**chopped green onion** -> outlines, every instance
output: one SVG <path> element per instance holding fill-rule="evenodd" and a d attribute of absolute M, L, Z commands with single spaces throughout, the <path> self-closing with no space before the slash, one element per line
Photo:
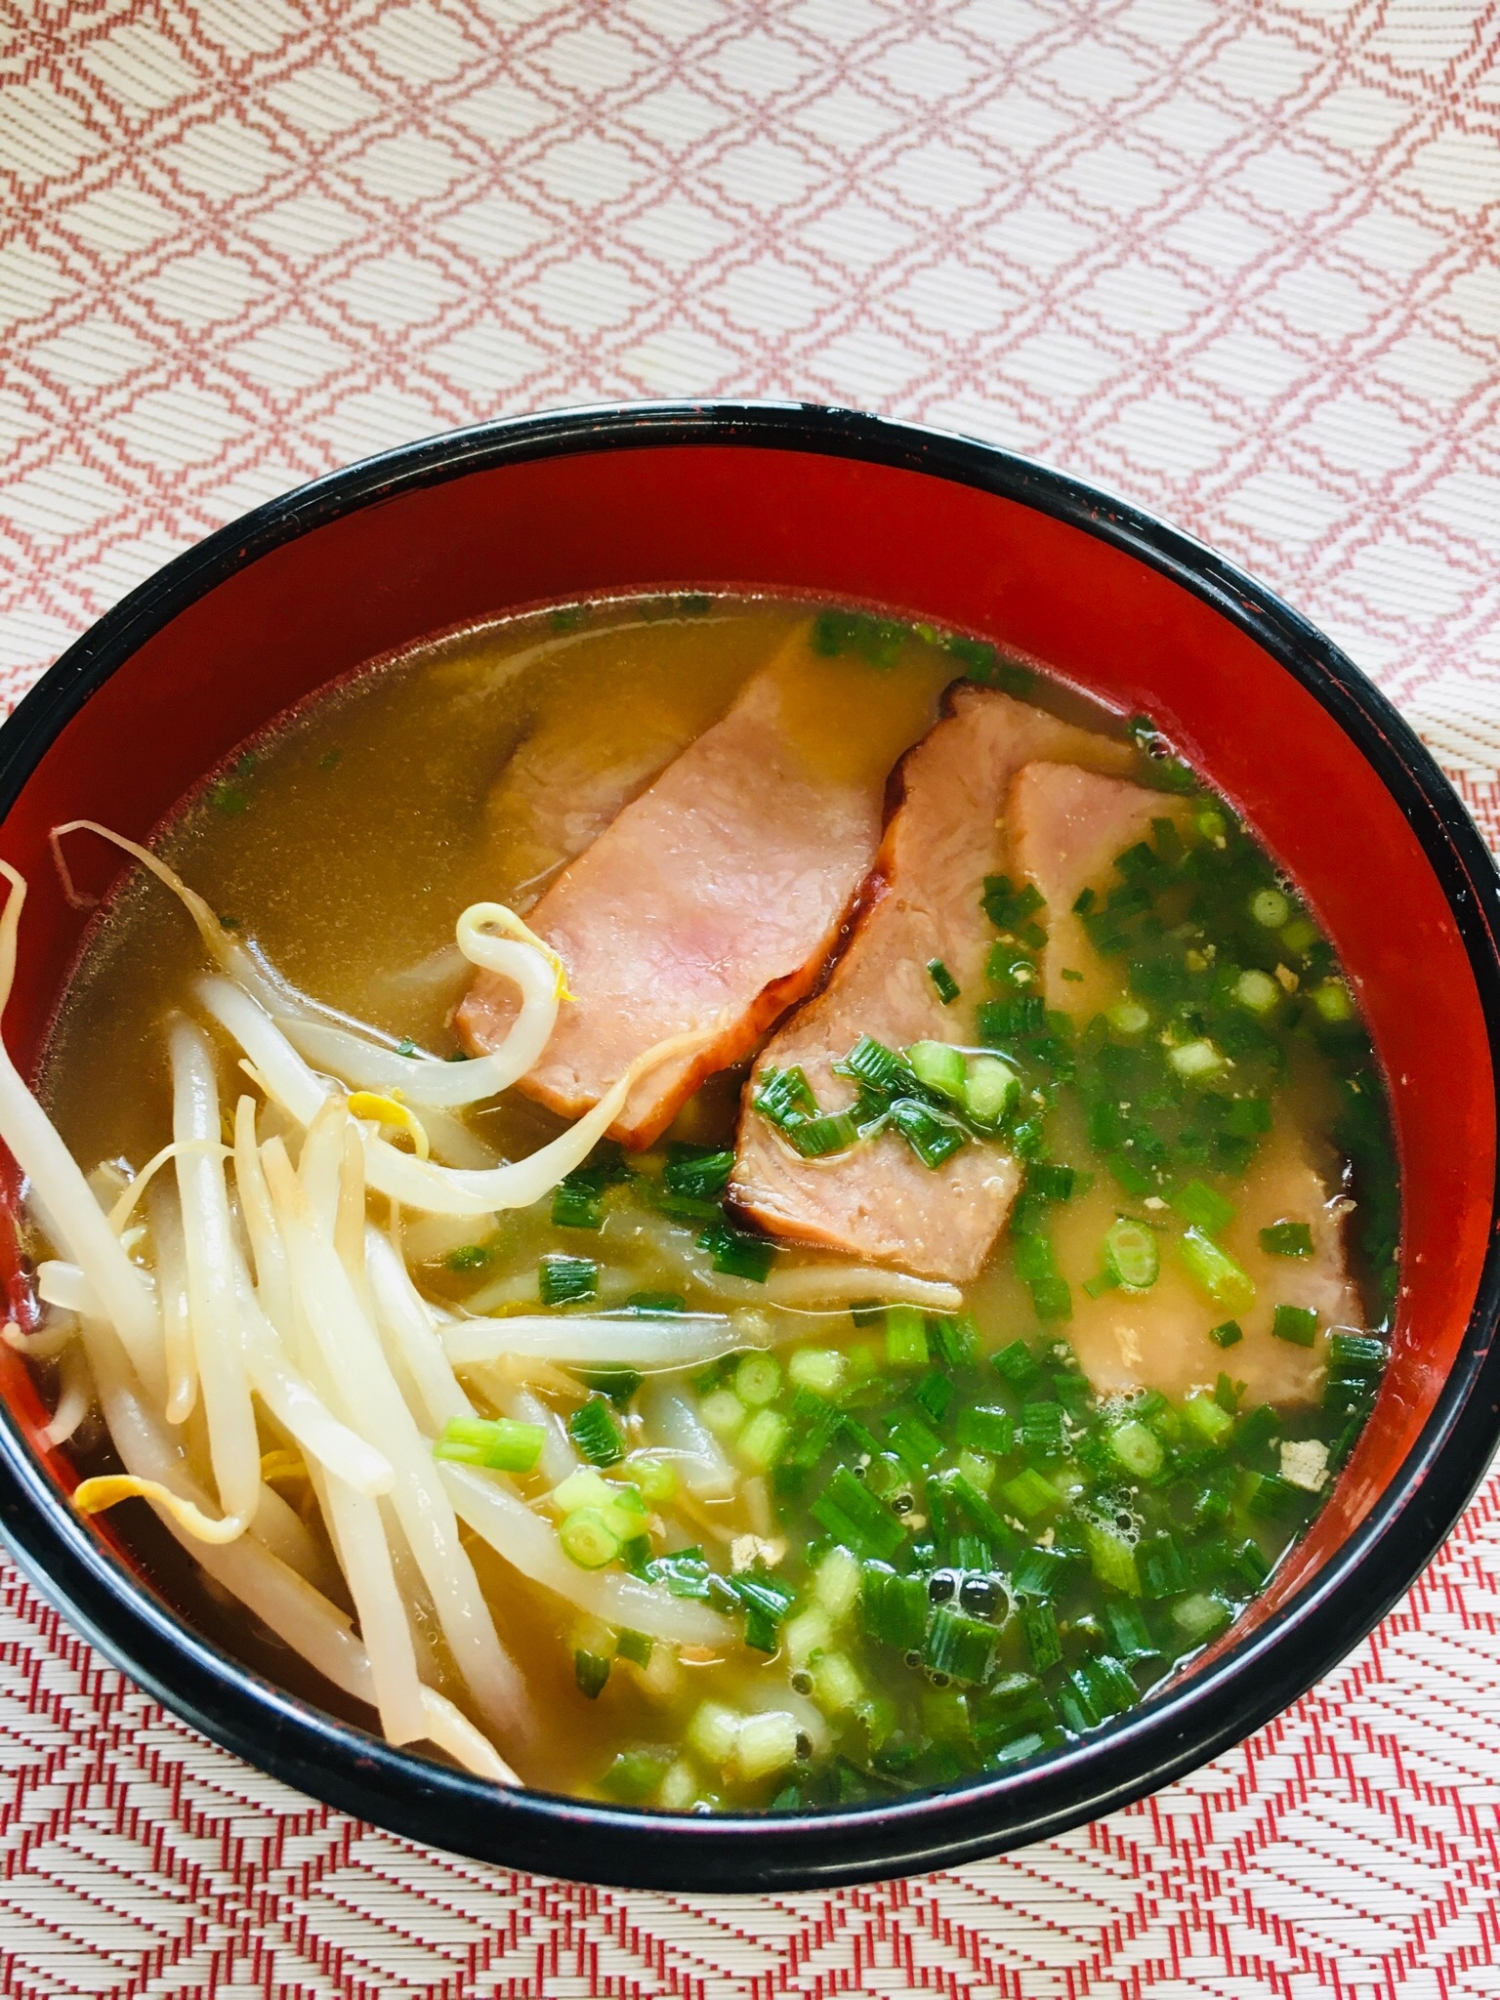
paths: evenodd
<path fill-rule="evenodd" d="M 465 1245 L 452 1251 L 443 1258 L 445 1268 L 455 1273 L 462 1273 L 483 1268 L 490 1260 L 493 1252 L 483 1245 Z"/>
<path fill-rule="evenodd" d="M 621 1476 L 636 1484 L 645 1500 L 653 1504 L 669 1503 L 677 1495 L 678 1479 L 674 1465 L 669 1461 L 648 1456 L 630 1458 L 621 1467 Z"/>
<path fill-rule="evenodd" d="M 724 1580 L 728 1588 L 739 1601 L 745 1613 L 745 1641 L 752 1649 L 771 1654 L 778 1650 L 780 1626 L 793 1600 L 793 1594 L 776 1579 L 764 1573 L 741 1572 Z"/>
<path fill-rule="evenodd" d="M 433 1449 L 434 1458 L 513 1473 L 526 1473 L 535 1469 L 546 1441 L 543 1426 L 502 1418 L 457 1417 L 450 1419 Z"/>
<path fill-rule="evenodd" d="M 741 1460 L 756 1470 L 768 1471 L 779 1457 L 789 1429 L 787 1419 L 772 1409 L 762 1408 L 754 1413 L 736 1439 L 736 1450 Z"/>
<path fill-rule="evenodd" d="M 1066 1456 L 1068 1444 L 1063 1407 L 1058 1401 L 1036 1401 L 1026 1404 L 1022 1409 L 1020 1423 L 1020 1445 L 1029 1461 L 1048 1463 Z"/>
<path fill-rule="evenodd" d="M 1115 1529 L 1102 1522 L 1091 1520 L 1084 1523 L 1085 1548 L 1095 1575 L 1108 1586 L 1130 1596 L 1141 1595 L 1141 1583 L 1137 1568 L 1135 1546 Z"/>
<path fill-rule="evenodd" d="M 1309 1496 L 1305 1490 L 1293 1484 L 1276 1473 L 1257 1477 L 1248 1501 L 1249 1513 L 1260 1518 L 1280 1521 L 1304 1512 Z"/>
<path fill-rule="evenodd" d="M 990 981 L 1013 992 L 1031 987 L 1039 978 L 1039 968 L 1031 957 L 1018 953 L 1014 945 L 1001 942 L 992 947 L 986 963 L 986 974 Z"/>
<path fill-rule="evenodd" d="M 651 1636 L 625 1628 L 618 1633 L 616 1641 L 616 1656 L 643 1668 L 649 1665 L 654 1649 L 654 1642 Z"/>
<path fill-rule="evenodd" d="M 1275 1307 L 1271 1332 L 1276 1338 L 1303 1347 L 1313 1347 L 1318 1325 L 1318 1313 L 1313 1309 L 1282 1304 Z"/>
<path fill-rule="evenodd" d="M 670 1160 L 664 1171 L 662 1184 L 673 1194 L 694 1198 L 717 1201 L 724 1193 L 734 1161 L 733 1150 L 702 1151 L 698 1149 L 685 1149 Z"/>
<path fill-rule="evenodd" d="M 1218 1446 L 1226 1443 L 1235 1426 L 1232 1414 L 1225 1411 L 1212 1395 L 1198 1394 L 1186 1399 L 1182 1406 L 1183 1418 L 1207 1445 Z"/>
<path fill-rule="evenodd" d="M 794 1387 L 804 1389 L 825 1398 L 835 1396 L 844 1379 L 848 1368 L 846 1357 L 837 1349 L 802 1348 L 793 1353 L 787 1364 L 787 1375 Z"/>
<path fill-rule="evenodd" d="M 744 1424 L 747 1413 L 744 1405 L 731 1389 L 722 1387 L 702 1396 L 698 1411 L 706 1426 L 718 1437 L 727 1438 L 736 1434 Z"/>
<path fill-rule="evenodd" d="M 910 1086 L 911 1072 L 903 1060 L 892 1050 L 868 1035 L 862 1035 L 845 1058 L 833 1065 L 836 1072 L 880 1094 L 894 1096 Z"/>
<path fill-rule="evenodd" d="M 1168 1061 L 1177 1074 L 1187 1080 L 1197 1080 L 1215 1073 L 1224 1067 L 1225 1058 L 1208 1038 L 1199 1038 L 1172 1048 L 1168 1051 Z"/>
<path fill-rule="evenodd" d="M 626 1313 L 653 1316 L 663 1314 L 683 1313 L 686 1309 L 685 1299 L 681 1294 L 664 1292 L 643 1291 L 630 1294 L 623 1309 Z"/>
<path fill-rule="evenodd" d="M 938 1357 L 952 1368 L 974 1368 L 980 1354 L 980 1331 L 968 1312 L 929 1312 L 928 1317 L 928 1337 L 938 1352 Z"/>
<path fill-rule="evenodd" d="M 913 1415 L 905 1418 L 892 1429 L 887 1440 L 887 1448 L 914 1474 L 921 1475 L 931 1468 L 943 1451 L 943 1441 L 922 1419 Z"/>
<path fill-rule="evenodd" d="M 837 1468 L 811 1510 L 815 1519 L 837 1539 L 859 1554 L 889 1559 L 906 1539 L 900 1522 L 846 1466 Z"/>
<path fill-rule="evenodd" d="M 1034 884 L 1027 884 L 1018 891 L 1007 876 L 990 876 L 985 879 L 982 902 L 986 914 L 997 930 L 1014 931 L 1036 911 L 1044 907 L 1044 899 Z"/>
<path fill-rule="evenodd" d="M 1120 1216 L 1111 1226 L 1105 1237 L 1103 1254 L 1105 1269 L 1115 1283 L 1130 1291 L 1142 1291 L 1150 1288 L 1158 1277 L 1160 1264 L 1158 1244 L 1154 1233 L 1148 1226 Z"/>
<path fill-rule="evenodd" d="M 958 1506 L 988 1543 L 992 1560 L 1003 1559 L 1015 1550 L 1016 1544 L 1013 1531 L 984 1495 L 960 1470 L 929 1478 L 927 1490 L 929 1499 L 935 1510 L 950 1500 Z M 1047 1481 L 1039 1482 L 1052 1496 L 1052 1504 L 1056 1504 L 1058 1497 Z M 1027 1473 L 1022 1478 L 1041 1477 Z"/>
<path fill-rule="evenodd" d="M 773 1354 L 760 1351 L 753 1351 L 744 1355 L 736 1368 L 733 1387 L 741 1401 L 753 1408 L 773 1402 L 781 1387 L 781 1368 Z"/>
<path fill-rule="evenodd" d="M 1100 1721 L 1134 1705 L 1139 1697 L 1135 1683 L 1122 1663 L 1106 1653 L 1080 1664 L 1069 1677 L 1073 1690 L 1083 1697 L 1084 1703 Z"/>
<path fill-rule="evenodd" d="M 1386 1359 L 1386 1347 L 1381 1339 L 1375 1336 L 1336 1332 L 1330 1336 L 1329 1349 L 1330 1366 L 1349 1372 L 1376 1377 L 1383 1370 Z"/>
<path fill-rule="evenodd" d="M 804 1071 L 799 1065 L 782 1070 L 771 1069 L 761 1073 L 752 1100 L 754 1108 L 776 1126 L 783 1128 L 802 1119 L 818 1115 L 816 1100 Z"/>
<path fill-rule="evenodd" d="M 581 1453 L 592 1465 L 602 1467 L 618 1463 L 624 1457 L 624 1446 L 615 1425 L 608 1401 L 594 1396 L 572 1413 L 568 1421 L 568 1432 Z"/>
<path fill-rule="evenodd" d="M 1050 1597 L 1057 1591 L 1070 1569 L 1073 1559 L 1064 1551 L 1048 1548 L 1030 1547 L 1021 1554 L 1012 1571 L 1012 1584 L 1016 1591 L 1036 1597 Z"/>
<path fill-rule="evenodd" d="M 992 1355 L 991 1365 L 1016 1391 L 1025 1392 L 1037 1380 L 1040 1370 L 1029 1345 L 1023 1340 L 1017 1339 Z"/>
<path fill-rule="evenodd" d="M 560 1182 L 553 1192 L 551 1207 L 551 1222 L 556 1227 L 599 1231 L 604 1224 L 602 1192 L 593 1186 L 571 1184 L 571 1177 Z"/>
<path fill-rule="evenodd" d="M 956 1441 L 960 1447 L 1001 1457 L 1007 1456 L 1014 1446 L 1014 1427 L 1012 1417 L 1007 1411 L 995 1407 L 977 1406 L 965 1409 L 958 1418 L 956 1429 Z"/>
<path fill-rule="evenodd" d="M 805 1158 L 819 1158 L 845 1151 L 857 1143 L 861 1136 L 860 1129 L 853 1114 L 846 1110 L 835 1114 L 826 1114 L 786 1124 L 783 1128 L 784 1135 L 798 1153 Z"/>
<path fill-rule="evenodd" d="M 576 1566 L 589 1570 L 601 1568 L 618 1556 L 622 1545 L 620 1537 L 613 1532 L 600 1511 L 590 1507 L 583 1507 L 567 1515 L 559 1527 L 559 1540 L 564 1553 Z"/>
<path fill-rule="evenodd" d="M 927 962 L 927 970 L 940 1001 L 944 1006 L 951 1005 L 959 996 L 961 989 L 946 965 L 941 959 L 935 958 Z"/>
<path fill-rule="evenodd" d="M 988 1130 L 999 1126 L 1018 1095 L 1021 1087 L 1019 1077 L 1012 1067 L 997 1055 L 971 1055 L 966 1059 L 962 1096 L 964 1108 L 973 1124 Z"/>
<path fill-rule="evenodd" d="M 1174 1623 L 1190 1643 L 1201 1644 L 1225 1628 L 1231 1620 L 1232 1612 L 1219 1598 L 1202 1593 L 1198 1593 L 1185 1598 L 1173 1607 L 1172 1618 Z"/>
<path fill-rule="evenodd" d="M 651 1797 L 665 1777 L 673 1755 L 672 1751 L 653 1747 L 619 1752 L 600 1780 L 601 1787 L 612 1797 L 630 1804 L 641 1804 Z"/>
<path fill-rule="evenodd" d="M 697 1247 L 711 1255 L 713 1269 L 721 1274 L 741 1277 L 756 1283 L 765 1283 L 776 1254 L 775 1246 L 766 1239 L 739 1231 L 721 1221 L 709 1225 L 697 1239 Z"/>
<path fill-rule="evenodd" d="M 852 650 L 878 671 L 887 671 L 895 665 L 912 628 L 893 620 L 879 618 L 870 614 L 846 611 L 826 611 L 818 615 L 812 629 L 812 648 L 824 656 L 834 656 Z"/>
<path fill-rule="evenodd" d="M 892 1102 L 889 1113 L 891 1122 L 905 1139 L 924 1166 L 935 1171 L 966 1143 L 962 1130 L 938 1117 L 929 1106 L 914 1098 L 900 1098 Z"/>
<path fill-rule="evenodd" d="M 920 1083 L 950 1100 L 960 1101 L 964 1094 L 966 1063 L 962 1050 L 942 1042 L 923 1040 L 913 1044 L 904 1051 L 906 1059 Z"/>
<path fill-rule="evenodd" d="M 1246 1310 L 1253 1302 L 1256 1295 L 1254 1283 L 1235 1259 L 1200 1228 L 1194 1226 L 1185 1232 L 1179 1244 L 1180 1255 L 1192 1278 L 1214 1303 L 1236 1312 Z"/>
<path fill-rule="evenodd" d="M 686 1222 L 706 1222 L 722 1219 L 722 1205 L 720 1200 L 697 1196 L 676 1194 L 662 1184 L 647 1189 L 653 1206 L 660 1212 L 675 1220 Z"/>
<path fill-rule="evenodd" d="M 1160 1657 L 1158 1649 L 1153 1645 L 1145 1617 L 1139 1606 L 1126 1599 L 1110 1598 L 1103 1605 L 1103 1617 L 1109 1629 L 1117 1653 L 1127 1665 L 1139 1660 L 1154 1660 Z"/>
<path fill-rule="evenodd" d="M 1250 969 L 1241 974 L 1235 984 L 1234 997 L 1243 1007 L 1256 1016 L 1265 1017 L 1274 1011 L 1281 998 L 1281 991 L 1275 979 L 1259 969 Z"/>
<path fill-rule="evenodd" d="M 1225 1118 L 1225 1130 L 1232 1135 L 1253 1139 L 1270 1130 L 1272 1122 L 1271 1106 L 1266 1099 L 1252 1094 L 1233 1099 Z"/>
<path fill-rule="evenodd" d="M 618 1408 L 625 1409 L 644 1378 L 639 1371 L 627 1368 L 579 1369 L 577 1373 L 585 1386 L 604 1395 Z"/>
<path fill-rule="evenodd" d="M 1035 1469 L 1027 1467 L 1014 1477 L 1000 1483 L 997 1491 L 1008 1507 L 1023 1521 L 1029 1521 L 1061 1506 L 1061 1496 L 1055 1487 Z"/>
<path fill-rule="evenodd" d="M 1313 989 L 1311 996 L 1314 1005 L 1323 1020 L 1332 1024 L 1341 1024 L 1353 1018 L 1353 1003 L 1348 988 L 1341 980 L 1329 979 Z"/>
<path fill-rule="evenodd" d="M 1288 922 L 1291 916 L 1291 906 L 1287 897 L 1280 891 L 1273 888 L 1266 888 L 1255 893 L 1250 899 L 1249 908 L 1250 914 L 1256 923 L 1266 929 L 1279 929 Z"/>
<path fill-rule="evenodd" d="M 1260 1404 L 1243 1416 L 1238 1423 L 1235 1435 L 1235 1446 L 1242 1457 L 1252 1460 L 1262 1454 L 1281 1429 L 1281 1418 L 1271 1404 Z"/>
<path fill-rule="evenodd" d="M 609 1657 L 580 1648 L 574 1653 L 575 1678 L 578 1688 L 589 1700 L 597 1699 L 609 1679 L 612 1663 Z"/>
<path fill-rule="evenodd" d="M 933 1370 L 923 1378 L 913 1393 L 914 1399 L 934 1422 L 940 1423 L 945 1415 L 954 1394 L 954 1386 L 950 1378 L 939 1370 Z"/>
<path fill-rule="evenodd" d="M 1050 1238 L 1039 1234 L 1025 1234 L 1014 1237 L 1013 1266 L 1017 1276 L 1027 1283 L 1038 1318 L 1045 1321 L 1066 1319 L 1072 1317 L 1072 1303 L 1070 1287 L 1057 1270 Z"/>
<path fill-rule="evenodd" d="M 1234 1221 L 1237 1212 L 1234 1204 L 1200 1180 L 1195 1179 L 1173 1189 L 1168 1196 L 1169 1205 L 1186 1223 L 1216 1237 Z"/>
<path fill-rule="evenodd" d="M 924 1662 L 930 1670 L 966 1684 L 980 1684 L 988 1676 L 999 1636 L 993 1626 L 970 1616 L 950 1604 L 939 1606 L 933 1615 L 924 1646 Z"/>
<path fill-rule="evenodd" d="M 1221 1349 L 1227 1349 L 1239 1343 L 1244 1337 L 1243 1330 L 1237 1321 L 1231 1319 L 1211 1328 L 1209 1336 Z"/>
<path fill-rule="evenodd" d="M 921 1577 L 900 1575 L 886 1563 L 872 1560 L 861 1566 L 859 1602 L 865 1631 L 872 1637 L 905 1652 L 920 1649 L 925 1635 L 929 1603 L 927 1585 Z"/>
<path fill-rule="evenodd" d="M 896 1368 L 918 1368 L 927 1366 L 929 1356 L 925 1319 L 917 1307 L 898 1304 L 886 1308 L 886 1365 Z"/>
<path fill-rule="evenodd" d="M 701 1547 L 694 1546 L 654 1558 L 645 1564 L 643 1572 L 648 1581 L 664 1583 L 670 1595 L 677 1598 L 705 1601 L 713 1595 L 712 1574 Z"/>
<path fill-rule="evenodd" d="M 1289 1258 L 1310 1257 L 1313 1249 L 1310 1224 L 1282 1220 L 1259 1231 L 1260 1246 L 1266 1253 Z"/>
<path fill-rule="evenodd" d="M 1144 1596 L 1154 1600 L 1174 1595 L 1186 1588 L 1189 1581 L 1189 1571 L 1181 1549 L 1171 1533 L 1162 1533 L 1141 1543 L 1136 1551 Z"/>
<path fill-rule="evenodd" d="M 1151 1017 L 1148 1009 L 1135 999 L 1129 998 L 1120 1001 L 1109 1009 L 1107 1018 L 1118 1033 L 1129 1036 L 1140 1035 L 1150 1024 Z"/>
<path fill-rule="evenodd" d="M 1113 1456 L 1126 1471 L 1136 1478 L 1151 1479 L 1160 1471 L 1164 1461 L 1164 1454 L 1160 1440 L 1146 1425 L 1133 1418 L 1111 1425 L 1106 1434 L 1109 1448 Z"/>
<path fill-rule="evenodd" d="M 1062 1658 L 1062 1641 L 1058 1636 L 1058 1615 L 1048 1603 L 1020 1598 L 1016 1604 L 1016 1614 L 1034 1673 L 1044 1674 Z"/>
<path fill-rule="evenodd" d="M 1266 1580 L 1270 1573 L 1270 1566 L 1261 1550 L 1253 1540 L 1246 1540 L 1231 1552 L 1231 1562 L 1250 1589 L 1258 1589 Z"/>
<path fill-rule="evenodd" d="M 561 1255 L 547 1255 L 541 1260 L 538 1276 L 539 1297 L 543 1305 L 554 1306 L 581 1301 L 598 1296 L 598 1265 L 590 1259 Z"/>

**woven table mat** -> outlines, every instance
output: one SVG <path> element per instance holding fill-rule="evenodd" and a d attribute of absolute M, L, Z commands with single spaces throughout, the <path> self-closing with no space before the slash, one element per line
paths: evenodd
<path fill-rule="evenodd" d="M 1463 0 L 968 0 L 669 0 L 553 5 L 537 0 L 0 0 L 0 694 L 11 701 L 82 627 L 162 561 L 249 506 L 360 454 L 465 422 L 567 403 L 672 395 L 795 396 L 851 403 L 992 438 L 1109 485 L 1226 549 L 1330 631 L 1413 718 L 1492 837 L 1500 837 L 1500 9 Z M 594 1891 L 504 1873 L 421 1850 L 312 1804 L 203 1742 L 109 1668 L 7 1568 L 0 1577 L 0 1982 L 15 1995 L 820 1996 L 1409 1996 L 1500 1993 L 1500 1483 L 1489 1484 L 1412 1596 L 1332 1678 L 1258 1737 L 1150 1801 L 1066 1838 L 948 1876 L 837 1893 L 737 1900 Z"/>

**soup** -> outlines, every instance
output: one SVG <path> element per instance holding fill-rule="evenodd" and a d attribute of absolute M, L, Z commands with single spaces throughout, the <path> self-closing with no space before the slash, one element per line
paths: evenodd
<path fill-rule="evenodd" d="M 1119 1716 L 1227 1632 L 1323 1503 L 1374 1402 L 1396 1288 L 1399 1205 L 1386 1095 L 1351 991 L 1311 912 L 1241 820 L 1142 718 L 1123 719 L 977 639 L 812 604 L 683 596 L 564 607 L 440 639 L 332 688 L 211 775 L 94 928 L 52 1034 L 42 1093 L 65 1153 L 11 1080 L 0 1093 L 0 1126 L 30 1179 L 42 1321 L 7 1335 L 43 1369 L 85 1479 L 78 1504 L 110 1508 L 164 1577 L 163 1529 L 208 1581 L 190 1610 L 307 1693 L 492 1779 L 678 1812 L 856 1803 L 1024 1762 Z M 62 830 L 58 851 L 82 870 L 103 829 Z"/>

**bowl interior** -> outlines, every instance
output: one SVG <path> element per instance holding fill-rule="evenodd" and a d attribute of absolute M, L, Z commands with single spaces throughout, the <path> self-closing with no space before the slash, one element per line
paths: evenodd
<path fill-rule="evenodd" d="M 1372 1421 L 1313 1532 L 1236 1631 L 1261 1620 L 1338 1547 L 1398 1467 L 1428 1416 L 1465 1331 L 1488 1241 L 1495 1170 L 1494 1090 L 1483 1010 L 1461 938 L 1432 867 L 1391 792 L 1327 707 L 1265 649 L 1194 593 L 1119 547 L 1013 499 L 892 465 L 752 445 L 650 445 L 494 465 L 400 491 L 332 520 L 224 576 L 132 653 L 45 750 L 0 829 L 0 851 L 31 883 L 7 1036 L 23 1072 L 34 1062 L 86 918 L 63 898 L 46 839 L 54 823 L 87 815 L 140 840 L 242 739 L 331 679 L 438 630 L 542 601 L 656 588 L 733 588 L 852 600 L 971 631 L 1022 652 L 1122 711 L 1146 710 L 1246 816 L 1305 892 L 1353 975 L 1390 1083 L 1404 1179 L 1404 1275 L 1391 1365 Z M 0 1387 L 33 1442 L 44 1416 L 23 1364 L 4 1349 Z M 101 852 L 92 889 L 106 888 L 113 866 Z M 14 1239 L 3 1246 L 4 1271 L 15 1281 Z M 64 1486 L 70 1471 L 55 1454 L 49 1467 Z"/>

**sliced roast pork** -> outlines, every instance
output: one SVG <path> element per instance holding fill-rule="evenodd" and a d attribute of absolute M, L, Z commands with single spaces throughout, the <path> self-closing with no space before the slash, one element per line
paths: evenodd
<path fill-rule="evenodd" d="M 1008 866 L 1004 805 L 1016 770 L 1036 758 L 1072 759 L 1115 772 L 1131 765 L 1127 746 L 1088 732 L 997 691 L 965 685 L 954 691 L 949 712 L 902 764 L 902 800 L 889 822 L 856 929 L 825 988 L 776 1033 L 757 1063 L 757 1071 L 801 1066 L 823 1111 L 837 1111 L 853 1101 L 854 1088 L 832 1068 L 864 1034 L 898 1051 L 924 1039 L 973 1046 L 987 950 L 996 933 L 982 909 L 985 878 Z M 746 1097 L 731 1191 L 739 1207 L 776 1234 L 958 1283 L 976 1275 L 1007 1215 L 1020 1178 L 1015 1163 L 999 1145 L 969 1143 L 936 1169 L 926 1167 L 901 1137 L 888 1132 L 827 1158 L 804 1159 Z M 945 1005 L 929 965 L 939 961 L 960 992 Z"/>
<path fill-rule="evenodd" d="M 826 962 L 879 843 L 887 775 L 894 761 L 931 720 L 936 688 L 930 674 L 900 672 L 879 680 L 865 661 L 816 655 L 803 631 L 748 684 L 725 716 L 706 730 L 553 881 L 528 918 L 563 959 L 571 992 L 543 1058 L 521 1088 L 568 1118 L 586 1111 L 645 1049 L 680 1034 L 698 1036 L 697 1044 L 640 1079 L 611 1135 L 633 1147 L 651 1144 L 707 1075 L 745 1059 L 783 1010 L 808 991 Z M 503 982 L 481 975 L 458 1012 L 458 1027 L 471 1048 L 484 1051 L 504 1033 L 514 1004 Z"/>

